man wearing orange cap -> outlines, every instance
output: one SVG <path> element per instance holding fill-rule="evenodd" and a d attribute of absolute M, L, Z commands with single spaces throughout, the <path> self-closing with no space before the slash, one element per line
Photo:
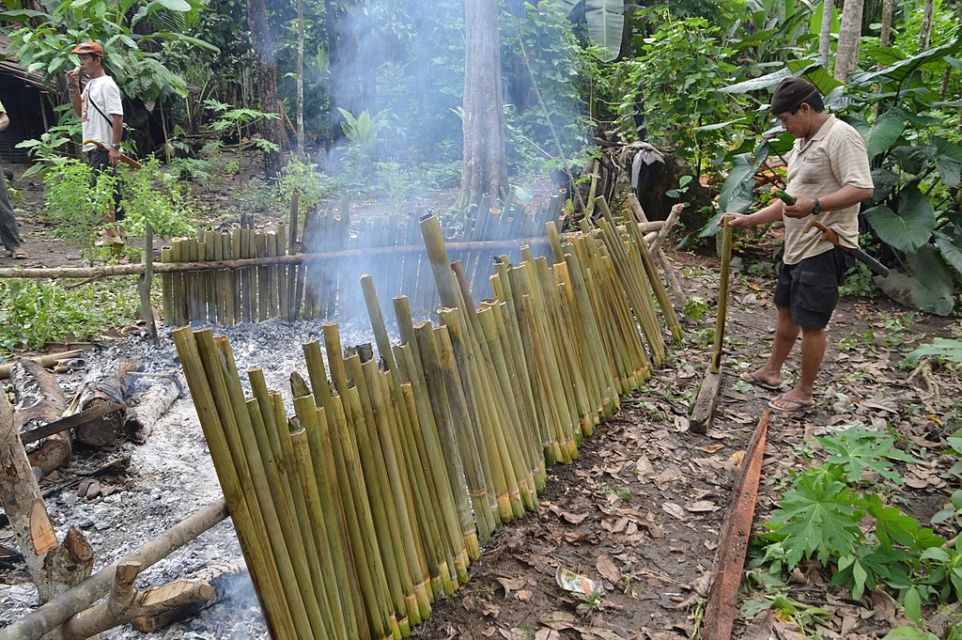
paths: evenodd
<path fill-rule="evenodd" d="M 97 42 L 82 42 L 74 47 L 70 53 L 79 55 L 80 69 L 67 72 L 73 110 L 82 122 L 83 151 L 88 152 L 88 160 L 96 175 L 114 169 L 121 156 L 120 149 L 123 133 L 123 109 L 120 91 L 114 80 L 105 73 L 103 66 L 104 49 Z M 123 213 L 119 206 L 120 192 L 115 192 L 115 220 L 123 220 Z M 79 71 L 83 72 L 89 79 L 81 92 Z M 107 151 L 102 151 L 96 144 L 87 140 L 100 142 Z"/>

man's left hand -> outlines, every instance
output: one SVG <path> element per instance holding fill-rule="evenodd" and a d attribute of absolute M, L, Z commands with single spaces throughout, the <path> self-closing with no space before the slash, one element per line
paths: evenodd
<path fill-rule="evenodd" d="M 802 196 L 798 196 L 794 205 L 784 205 L 783 214 L 788 217 L 795 218 L 802 218 L 808 216 L 814 208 L 815 203 L 814 199 Z"/>
<path fill-rule="evenodd" d="M 111 166 L 117 166 L 118 162 L 120 161 L 121 155 L 120 151 L 118 149 L 111 147 L 108 152 L 108 158 Z"/>

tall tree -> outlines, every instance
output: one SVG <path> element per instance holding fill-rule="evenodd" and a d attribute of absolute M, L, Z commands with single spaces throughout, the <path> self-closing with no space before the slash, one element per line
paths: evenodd
<path fill-rule="evenodd" d="M 488 0 L 465 0 L 465 75 L 463 103 L 463 173 L 461 187 L 461 200 L 463 204 L 476 204 L 485 193 L 499 198 L 507 188 L 507 179 L 502 91 L 499 24 L 498 19 L 499 3 Z"/>
<path fill-rule="evenodd" d="M 823 0 L 821 28 L 820 27 L 819 58 L 820 64 L 827 70 L 829 67 L 831 55 L 831 39 L 834 14 L 834 0 Z"/>
<path fill-rule="evenodd" d="M 270 33 L 265 0 L 246 0 L 251 38 L 255 56 L 255 73 L 260 111 L 275 113 L 280 113 L 280 104 L 277 93 L 276 68 L 273 39 Z M 264 119 L 261 124 L 261 133 L 267 139 L 279 145 L 283 144 L 284 136 L 282 119 Z M 272 176 L 280 170 L 280 154 L 275 152 L 265 153 L 265 171 Z"/>
<path fill-rule="evenodd" d="M 934 0 L 925 0 L 923 11 L 923 20 L 920 28 L 919 45 L 919 51 L 925 51 L 929 46 L 934 10 Z"/>
<path fill-rule="evenodd" d="M 857 61 L 859 41 L 861 36 L 862 18 L 864 0 L 845 0 L 843 7 L 836 56 L 834 75 L 835 79 L 841 82 L 847 82 L 850 75 L 855 68 Z"/>

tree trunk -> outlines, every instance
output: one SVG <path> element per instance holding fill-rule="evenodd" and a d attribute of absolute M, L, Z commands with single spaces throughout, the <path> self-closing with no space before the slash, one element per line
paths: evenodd
<path fill-rule="evenodd" d="M 919 52 L 923 51 L 929 48 L 930 39 L 933 19 L 934 7 L 934 0 L 925 0 L 923 12 L 923 20 L 920 28 L 919 45 Z"/>
<path fill-rule="evenodd" d="M 32 426 L 31 423 L 38 422 L 44 424 L 58 420 L 62 417 L 66 407 L 66 402 L 56 378 L 40 364 L 31 360 L 17 359 L 11 367 L 11 377 L 17 403 L 17 410 L 14 421 L 14 427 L 17 433 Z M 63 465 L 70 459 L 72 447 L 69 433 L 58 433 L 50 436 L 28 454 L 31 465 L 39 468 L 44 476 Z"/>
<path fill-rule="evenodd" d="M 151 386 L 141 395 L 135 407 L 128 409 L 124 421 L 124 431 L 134 442 L 141 443 L 145 442 L 157 421 L 166 413 L 169 408 L 181 395 L 181 388 L 175 375 L 157 378 Z"/>
<path fill-rule="evenodd" d="M 0 390 L 0 502 L 9 520 L 15 541 L 23 556 L 32 579 L 37 586 L 42 602 L 50 599 L 50 592 L 39 588 L 46 583 L 43 565 L 45 554 L 58 546 L 55 532 L 50 522 L 38 484 L 20 440 L 14 422 L 14 411 L 4 391 Z"/>
<path fill-rule="evenodd" d="M 836 80 L 845 83 L 856 66 L 858 54 L 864 0 L 845 0 L 843 8 L 840 30 L 836 56 L 834 76 Z"/>
<path fill-rule="evenodd" d="M 498 20 L 498 3 L 487 0 L 465 0 L 465 75 L 463 105 L 463 174 L 461 188 L 461 202 L 468 205 L 477 204 L 484 193 L 495 199 L 502 196 L 507 187 L 501 78 L 500 43 Z"/>
<path fill-rule="evenodd" d="M 894 8 L 894 0 L 883 0 L 881 21 L 880 42 L 880 46 L 888 48 L 891 44 L 891 38 Z M 880 62 L 880 67 L 882 66 Z"/>
<path fill-rule="evenodd" d="M 110 363 L 104 367 L 94 367 L 86 376 L 82 384 L 76 393 L 68 409 L 69 413 L 81 412 L 106 403 L 120 404 L 126 406 L 127 387 L 126 374 L 139 368 L 135 361 L 125 358 L 121 358 Z M 99 419 L 80 426 L 76 429 L 76 440 L 89 446 L 102 447 L 113 444 L 124 435 L 124 410 L 108 414 Z"/>
<path fill-rule="evenodd" d="M 259 109 L 264 112 L 280 113 L 276 79 L 275 50 L 270 32 L 265 0 L 247 0 L 248 19 L 255 58 L 255 68 Z M 263 120 L 260 127 L 262 135 L 267 139 L 279 145 L 283 145 L 282 122 L 279 118 Z M 275 176 L 281 167 L 280 153 L 272 152 L 265 152 L 265 171 L 270 176 Z"/>
<path fill-rule="evenodd" d="M 297 0 L 297 43 L 296 118 L 297 148 L 299 157 L 303 158 L 305 152 L 304 133 L 304 55 L 305 37 L 304 14 L 304 0 Z"/>
<path fill-rule="evenodd" d="M 819 45 L 819 59 L 820 63 L 826 70 L 830 68 L 831 52 L 831 42 L 832 28 L 834 13 L 834 0 L 823 0 L 823 9 Z"/>

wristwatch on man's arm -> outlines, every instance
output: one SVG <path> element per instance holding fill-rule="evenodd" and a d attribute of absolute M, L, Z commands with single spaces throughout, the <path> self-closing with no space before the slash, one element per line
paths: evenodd
<path fill-rule="evenodd" d="M 811 211 L 811 215 L 816 216 L 822 211 L 820 200 L 816 197 Z"/>

